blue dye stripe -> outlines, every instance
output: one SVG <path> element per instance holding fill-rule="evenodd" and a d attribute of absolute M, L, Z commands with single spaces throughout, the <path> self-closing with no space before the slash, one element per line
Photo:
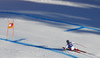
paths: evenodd
<path fill-rule="evenodd" d="M 63 23 L 67 24 L 72 25 L 83 27 L 89 29 L 97 31 L 100 31 L 100 29 L 93 28 L 80 25 L 67 22 L 54 20 L 45 18 L 39 17 L 34 16 L 22 13 L 10 12 L 2 12 L 4 11 L 0 12 L 1 13 L 12 14 L 17 15 L 21 15 L 34 18 L 39 19 L 51 21 L 56 22 Z M 82 28 L 81 27 L 81 29 L 82 29 Z"/>
<path fill-rule="evenodd" d="M 35 45 L 26 43 L 15 41 L 10 40 L 6 39 L 0 38 L 0 40 L 2 40 L 14 43 L 26 46 L 36 47 L 39 48 L 44 49 L 58 53 L 68 56 L 74 58 L 80 58 L 78 57 L 77 57 L 73 55 L 69 54 L 56 50 L 52 49 L 54 48 L 49 48 L 42 46 Z"/>
<path fill-rule="evenodd" d="M 91 29 L 91 30 L 100 31 L 100 29 L 93 28 L 89 27 L 85 27 L 84 25 L 84 28 Z"/>
<path fill-rule="evenodd" d="M 78 27 L 80 28 L 70 29 L 65 31 L 71 31 L 78 30 L 86 27 Z"/>
<path fill-rule="evenodd" d="M 22 13 L 10 12 L 0 12 L 1 13 L 12 14 L 17 15 L 21 15 L 34 18 L 39 19 L 46 20 L 50 21 L 63 23 L 73 25 L 77 26 L 81 26 L 81 25 L 69 23 L 70 22 L 59 21 L 50 19 L 39 17 L 26 14 Z"/>

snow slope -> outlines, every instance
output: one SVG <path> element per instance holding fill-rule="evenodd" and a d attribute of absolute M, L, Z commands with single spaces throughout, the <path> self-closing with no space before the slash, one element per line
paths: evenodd
<path fill-rule="evenodd" d="M 0 1 L 0 40 L 0 51 L 2 52 L 0 55 L 1 58 L 100 58 L 100 50 L 99 52 L 100 47 L 99 46 L 100 36 L 99 15 L 99 11 L 100 13 L 98 1 L 94 1 L 98 3 L 96 4 L 91 2 L 91 4 L 88 2 L 86 3 L 82 1 L 82 2 L 75 0 L 77 2 L 71 1 L 67 1 L 59 0 L 61 1 L 55 0 L 56 1 L 49 0 L 45 2 L 44 0 L 38 1 L 40 0 L 32 0 L 28 1 L 20 0 L 8 0 L 2 0 L 4 1 Z M 82 53 L 80 54 L 73 52 L 69 51 L 63 52 L 63 51 L 62 47 L 66 45 L 66 40 L 68 40 L 73 41 L 82 45 L 86 46 L 86 48 L 76 45 L 74 46 L 76 47 L 87 52 L 86 54 Z M 9 37 L 7 40 L 6 37 L 7 27 L 8 21 L 12 22 L 13 18 L 15 23 L 14 27 L 15 31 L 14 38 L 12 38 L 12 29 L 9 29 Z M 57 3 L 54 2 L 59 2 Z M 67 3 L 69 4 L 66 4 Z M 80 4 L 77 4 L 78 3 Z"/>

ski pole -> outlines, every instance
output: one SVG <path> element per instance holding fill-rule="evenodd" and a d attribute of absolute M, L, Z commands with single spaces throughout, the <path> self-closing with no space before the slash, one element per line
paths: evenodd
<path fill-rule="evenodd" d="M 82 46 L 84 45 L 78 44 L 76 42 L 76 44 L 81 46 L 85 48 L 88 48 L 84 46 Z"/>

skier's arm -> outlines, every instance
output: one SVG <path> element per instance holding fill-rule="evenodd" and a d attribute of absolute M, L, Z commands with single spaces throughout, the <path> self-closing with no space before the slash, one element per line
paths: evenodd
<path fill-rule="evenodd" d="M 67 49 L 68 49 L 68 45 L 66 44 L 64 51 Z"/>
<path fill-rule="evenodd" d="M 72 42 L 72 44 L 77 44 L 74 42 Z"/>
<path fill-rule="evenodd" d="M 68 46 L 66 43 L 65 50 Z"/>

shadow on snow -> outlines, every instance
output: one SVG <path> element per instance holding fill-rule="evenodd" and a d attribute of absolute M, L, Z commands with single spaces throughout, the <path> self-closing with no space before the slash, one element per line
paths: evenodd
<path fill-rule="evenodd" d="M 20 12 L 23 14 L 21 15 L 18 14 L 17 16 L 12 14 L 8 14 L 10 15 L 3 13 L 5 14 L 0 13 L 0 17 L 3 18 L 13 18 L 11 17 L 15 18 L 20 17 L 26 19 L 24 20 L 38 21 L 43 22 L 49 25 L 58 27 L 63 28 L 67 28 L 65 27 L 61 27 L 66 25 L 64 24 L 60 24 L 51 22 L 47 22 L 50 20 L 49 19 L 53 19 L 50 21 L 62 22 L 66 22 L 70 24 L 69 22 L 76 24 L 80 24 L 80 25 L 93 27 L 98 28 L 100 28 L 99 24 L 100 20 L 99 21 L 100 16 L 99 15 L 100 9 L 94 8 L 80 8 L 68 6 L 66 5 L 67 6 L 62 5 L 50 4 L 44 3 L 40 3 L 25 1 L 20 0 L 16 1 L 18 0 L 12 1 L 7 1 L 6 3 L 6 0 L 4 1 L 0 1 L 0 8 L 1 12 L 4 11 L 8 12 L 17 11 L 17 12 L 15 13 Z M 100 34 L 95 32 L 96 31 L 92 32 L 88 31 L 85 33 L 91 33 Z M 83 31 L 78 31 L 79 33 L 83 33 Z M 40 20 L 45 18 L 46 19 L 47 19 L 49 20 Z M 32 18 L 27 18 L 24 16 L 30 17 Z M 74 0 L 77 2 L 80 0 Z M 72 2 L 73 2 L 73 0 L 69 0 Z"/>

